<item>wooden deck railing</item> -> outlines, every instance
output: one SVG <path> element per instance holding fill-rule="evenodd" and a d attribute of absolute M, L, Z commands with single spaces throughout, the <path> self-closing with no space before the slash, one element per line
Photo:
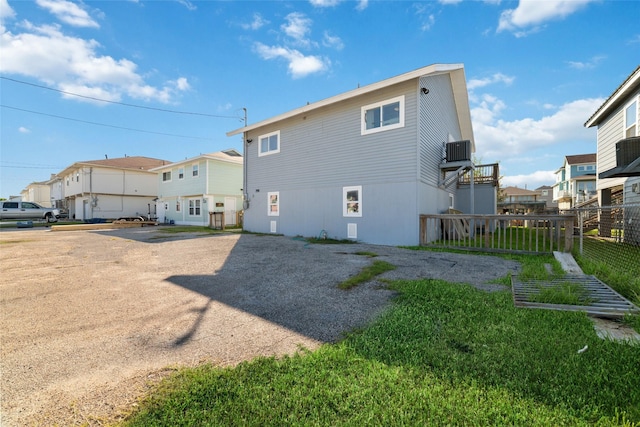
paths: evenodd
<path fill-rule="evenodd" d="M 434 214 L 420 216 L 420 245 L 441 248 L 495 252 L 520 253 L 550 253 L 554 251 L 571 252 L 573 241 L 574 215 L 545 215 L 541 214 L 515 215 L 482 215 L 460 214 Z"/>

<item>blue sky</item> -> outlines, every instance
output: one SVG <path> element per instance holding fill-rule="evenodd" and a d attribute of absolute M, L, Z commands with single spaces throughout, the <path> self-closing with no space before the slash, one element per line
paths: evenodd
<path fill-rule="evenodd" d="M 596 131 L 582 125 L 640 63 L 640 2 L 599 0 L 441 1 L 241 1 L 137 0 L 71 2 L 66 0 L 0 1 L 0 197 L 16 195 L 30 183 L 45 180 L 74 162 L 137 155 L 175 161 L 229 148 L 241 149 L 241 136 L 227 137 L 226 132 L 243 126 L 244 107 L 250 124 L 349 90 L 435 63 L 464 63 L 478 158 L 483 163 L 499 162 L 504 184 L 530 188 L 553 184 L 553 172 L 562 165 L 564 155 L 596 152 Z"/>

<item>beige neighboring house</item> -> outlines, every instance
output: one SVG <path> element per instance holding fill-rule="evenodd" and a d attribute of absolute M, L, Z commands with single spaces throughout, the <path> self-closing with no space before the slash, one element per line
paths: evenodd
<path fill-rule="evenodd" d="M 64 205 L 68 207 L 69 218 L 79 220 L 116 219 L 121 217 L 148 216 L 152 212 L 158 192 L 157 173 L 149 170 L 172 162 L 166 160 L 137 156 L 128 157 L 78 162 L 73 164 L 56 175 L 60 178 L 64 200 Z"/>
<path fill-rule="evenodd" d="M 627 204 L 640 202 L 640 65 L 627 78 L 585 123 L 586 128 L 597 126 L 597 188 L 601 206 L 609 206 L 613 204 Z"/>
<path fill-rule="evenodd" d="M 172 223 L 182 225 L 208 225 L 221 226 L 223 216 L 211 213 L 224 213 L 224 226 L 237 225 L 239 221 L 238 214 L 242 209 L 243 157 L 239 152 L 233 149 L 201 155 L 186 160 L 162 166 L 152 169 L 157 174 L 158 190 L 157 210 L 155 215 L 160 222 Z"/>
<path fill-rule="evenodd" d="M 501 201 L 498 202 L 498 212 L 504 214 L 516 214 L 541 213 L 545 211 L 546 205 L 546 200 L 541 199 L 540 192 L 517 187 L 513 186 L 509 186 L 501 189 Z"/>
<path fill-rule="evenodd" d="M 554 212 L 554 213 L 558 211 L 558 204 L 553 199 L 553 186 L 544 185 L 539 187 L 534 190 L 539 193 L 538 200 L 545 202 L 545 211 L 550 212 Z"/>
<path fill-rule="evenodd" d="M 51 189 L 47 181 L 42 182 L 33 182 L 29 184 L 26 188 L 22 190 L 21 195 L 21 200 L 27 202 L 34 202 L 44 207 L 55 207 L 52 202 L 51 193 Z"/>

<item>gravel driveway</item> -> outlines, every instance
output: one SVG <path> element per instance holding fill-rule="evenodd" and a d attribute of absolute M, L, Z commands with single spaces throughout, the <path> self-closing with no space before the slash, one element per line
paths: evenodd
<path fill-rule="evenodd" d="M 230 234 L 210 235 L 162 233 L 156 226 L 104 231 L 1 230 L 0 235 L 0 285 L 1 375 L 0 379 L 2 426 L 102 424 L 116 419 L 121 412 L 132 406 L 151 384 L 177 367 L 209 362 L 225 367 L 259 356 L 290 354 L 302 347 L 313 349 L 324 343 L 339 340 L 344 332 L 367 324 L 386 307 L 394 294 L 376 280 L 346 292 L 335 286 L 371 263 L 373 258 L 354 254 L 363 250 L 377 253 L 378 259 L 397 265 L 397 269 L 381 275 L 386 278 L 437 278 L 466 282 L 487 290 L 497 287 L 486 282 L 518 270 L 518 264 L 501 258 L 405 250 L 399 248 L 361 244 L 316 245 L 291 237 Z"/>

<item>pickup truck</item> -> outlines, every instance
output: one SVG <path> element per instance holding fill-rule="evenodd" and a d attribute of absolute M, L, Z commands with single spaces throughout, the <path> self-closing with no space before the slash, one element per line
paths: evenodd
<path fill-rule="evenodd" d="M 43 219 L 49 222 L 56 222 L 60 214 L 60 210 L 53 208 L 46 208 L 33 202 L 15 201 L 0 201 L 0 220 L 10 219 L 14 220 L 33 219 Z"/>

